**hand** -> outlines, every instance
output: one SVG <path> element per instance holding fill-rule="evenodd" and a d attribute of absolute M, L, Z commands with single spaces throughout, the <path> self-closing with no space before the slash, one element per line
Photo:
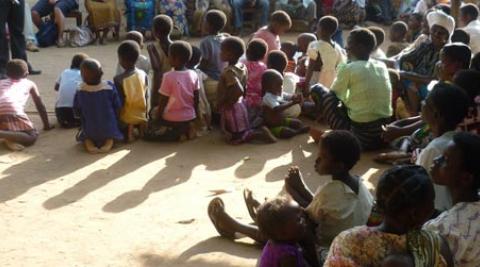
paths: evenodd
<path fill-rule="evenodd" d="M 385 142 L 390 142 L 402 136 L 402 128 L 391 124 L 383 127 L 383 132 L 382 137 Z"/>
<path fill-rule="evenodd" d="M 55 128 L 55 126 L 51 124 L 47 124 L 49 125 L 44 125 L 43 131 L 44 130 L 45 131 L 49 131 Z"/>

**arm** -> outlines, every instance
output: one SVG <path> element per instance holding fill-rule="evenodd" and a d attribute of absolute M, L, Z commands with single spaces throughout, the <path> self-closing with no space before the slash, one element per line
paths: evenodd
<path fill-rule="evenodd" d="M 160 71 L 160 68 L 159 55 L 155 48 L 156 47 L 152 44 L 150 44 L 147 46 L 147 50 L 149 55 L 151 67 L 154 72 L 156 71 Z"/>
<path fill-rule="evenodd" d="M 123 90 L 122 77 L 121 75 L 114 77 L 114 81 L 115 87 L 116 87 L 118 91 L 118 95 L 120 99 L 120 102 L 123 106 L 125 99 L 125 94 Z"/>
<path fill-rule="evenodd" d="M 196 114 L 196 117 L 199 117 L 201 115 L 199 111 L 199 90 L 195 90 L 194 93 L 194 106 Z"/>
<path fill-rule="evenodd" d="M 286 102 L 277 106 L 273 108 L 272 108 L 274 112 L 282 112 L 287 109 L 297 104 L 301 103 L 301 96 L 299 95 L 295 96 L 294 96 L 291 101 Z"/>
<path fill-rule="evenodd" d="M 169 97 L 162 94 L 160 94 L 159 97 L 159 102 L 157 112 L 157 120 L 162 120 L 163 118 L 163 114 L 168 103 L 169 99 Z"/>
<path fill-rule="evenodd" d="M 427 76 L 418 74 L 414 72 L 406 71 L 399 71 L 401 80 L 410 80 L 416 83 L 426 84 L 428 83 L 434 79 L 434 77 Z"/>
<path fill-rule="evenodd" d="M 338 68 L 337 77 L 334 81 L 332 85 L 330 90 L 343 102 L 346 102 L 346 98 L 350 85 L 350 72 L 348 68 L 348 64 Z"/>
<path fill-rule="evenodd" d="M 50 125 L 47 113 L 46 108 L 40 96 L 38 89 L 34 84 L 30 91 L 30 94 L 33 100 L 37 110 L 38 111 L 42 121 L 44 128 L 43 129 L 47 131 L 53 129 L 54 127 Z"/>
<path fill-rule="evenodd" d="M 384 131 L 383 135 L 383 139 L 388 142 L 392 141 L 397 138 L 402 136 L 406 136 L 410 135 L 425 124 L 418 115 L 417 117 L 409 118 L 405 120 L 409 122 L 408 124 L 401 124 L 402 121 L 395 122 L 389 125 L 387 125 Z"/>

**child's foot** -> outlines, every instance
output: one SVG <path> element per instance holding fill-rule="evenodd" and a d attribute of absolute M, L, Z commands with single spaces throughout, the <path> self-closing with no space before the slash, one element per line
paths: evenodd
<path fill-rule="evenodd" d="M 134 130 L 134 126 L 131 124 L 129 124 L 127 130 L 127 142 L 130 143 L 134 142 L 135 140 Z"/>
<path fill-rule="evenodd" d="M 208 210 L 208 215 L 211 221 L 219 234 L 224 237 L 231 239 L 235 239 L 235 231 L 233 230 L 235 221 L 225 211 L 224 203 L 220 198 L 216 197 L 209 203 Z"/>
<path fill-rule="evenodd" d="M 26 147 L 18 143 L 11 141 L 5 139 L 4 142 L 5 145 L 9 150 L 14 151 L 22 151 Z"/>
<path fill-rule="evenodd" d="M 91 154 L 95 154 L 99 153 L 99 150 L 95 145 L 92 140 L 88 139 L 87 138 L 84 142 L 84 145 L 87 152 Z"/>
<path fill-rule="evenodd" d="M 302 176 L 300 171 L 298 167 L 296 166 L 294 166 L 289 168 L 287 176 L 285 179 L 285 184 L 289 187 L 297 191 L 301 191 L 298 189 L 302 188 L 305 188 L 305 184 L 304 184 Z"/>
<path fill-rule="evenodd" d="M 277 139 L 273 134 L 266 126 L 262 126 L 260 129 L 262 133 L 264 139 L 269 143 L 273 143 L 277 142 Z"/>
<path fill-rule="evenodd" d="M 107 139 L 104 144 L 99 150 L 100 152 L 105 153 L 109 152 L 112 148 L 114 143 L 113 139 Z"/>
<path fill-rule="evenodd" d="M 318 144 L 320 141 L 324 132 L 320 130 L 313 128 L 312 127 L 309 131 L 310 136 L 313 138 L 314 142 Z"/>
<path fill-rule="evenodd" d="M 256 212 L 257 208 L 262 204 L 254 198 L 253 193 L 250 189 L 246 188 L 245 188 L 243 192 L 243 195 L 246 206 L 250 216 L 255 223 L 256 223 L 257 216 Z"/>

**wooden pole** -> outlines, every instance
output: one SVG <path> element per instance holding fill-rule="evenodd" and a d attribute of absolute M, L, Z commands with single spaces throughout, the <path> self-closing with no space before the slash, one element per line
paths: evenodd
<path fill-rule="evenodd" d="M 458 27 L 459 19 L 459 14 L 461 2 L 461 0 L 451 0 L 451 14 L 453 18 L 454 18 L 456 23 L 456 27 Z"/>

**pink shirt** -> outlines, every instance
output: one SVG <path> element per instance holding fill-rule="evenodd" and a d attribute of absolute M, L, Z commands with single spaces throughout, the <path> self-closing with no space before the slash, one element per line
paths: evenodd
<path fill-rule="evenodd" d="M 174 70 L 164 73 L 161 86 L 159 93 L 170 98 L 164 111 L 163 118 L 164 120 L 176 122 L 187 121 L 193 120 L 196 116 L 194 102 L 194 92 L 200 88 L 198 76 L 195 71 L 191 70 L 177 71 Z"/>
<path fill-rule="evenodd" d="M 24 109 L 28 99 L 30 95 L 30 90 L 35 87 L 35 84 L 31 81 L 27 79 L 21 79 L 17 80 L 9 79 L 0 80 L 0 115 L 22 115 L 26 116 Z"/>
<path fill-rule="evenodd" d="M 261 61 L 251 61 L 245 60 L 243 63 L 246 65 L 248 73 L 247 79 L 246 92 L 246 98 L 245 100 L 249 108 L 250 107 L 257 107 L 261 106 L 262 102 L 262 86 L 261 84 L 262 80 L 262 76 L 264 72 L 267 68 L 265 64 Z"/>
<path fill-rule="evenodd" d="M 254 33 L 253 38 L 259 38 L 264 40 L 267 44 L 267 56 L 270 51 L 275 50 L 280 50 L 281 48 L 281 44 L 280 39 L 278 35 L 274 34 L 269 30 L 268 30 L 267 26 L 264 26 Z"/>

